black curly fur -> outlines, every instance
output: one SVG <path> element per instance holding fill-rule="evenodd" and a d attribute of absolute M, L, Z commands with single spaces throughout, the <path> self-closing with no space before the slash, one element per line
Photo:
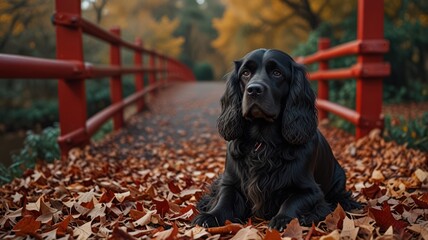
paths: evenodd
<path fill-rule="evenodd" d="M 202 226 L 214 226 L 223 225 L 225 221 L 242 222 L 253 216 L 271 220 L 269 226 L 281 230 L 292 218 L 298 218 L 302 224 L 307 225 L 323 220 L 339 203 L 346 210 L 358 208 L 359 204 L 351 199 L 351 194 L 345 190 L 346 177 L 344 172 L 334 157 L 329 145 L 323 136 L 317 129 L 317 114 L 315 106 L 315 95 L 308 82 L 304 69 L 282 51 L 259 49 L 248 54 L 241 60 L 236 62 L 235 69 L 229 76 L 226 86 L 226 90 L 221 100 L 222 111 L 218 120 L 219 133 L 228 141 L 225 171 L 211 186 L 211 191 L 201 199 L 197 206 L 200 213 L 192 222 Z M 264 87 L 263 94 L 257 97 L 262 99 L 250 99 L 246 90 L 249 84 L 255 82 Z M 259 117 L 260 113 L 256 113 L 257 117 L 253 116 L 250 108 L 255 101 L 259 104 L 266 116 Z M 273 79 L 270 65 L 278 68 L 282 73 L 282 78 Z M 246 81 L 241 76 L 243 69 L 251 69 L 252 79 Z"/>

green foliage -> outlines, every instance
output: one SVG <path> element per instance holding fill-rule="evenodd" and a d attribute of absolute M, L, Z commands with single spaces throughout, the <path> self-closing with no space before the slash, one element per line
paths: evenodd
<path fill-rule="evenodd" d="M 219 68 L 222 61 L 214 57 L 217 53 L 209 43 L 218 35 L 217 31 L 213 28 L 212 20 L 215 18 L 221 17 L 224 11 L 224 6 L 219 0 L 205 0 L 204 4 L 200 5 L 195 1 L 182 1 L 183 6 L 170 12 L 169 17 L 176 17 L 181 20 L 176 32 L 176 36 L 185 36 L 186 41 L 183 43 L 182 50 L 183 50 L 179 58 L 183 63 L 192 68 L 202 59 L 211 63 L 215 67 Z"/>
<path fill-rule="evenodd" d="M 6 116 L 0 122 L 1 124 L 5 125 L 6 130 L 10 131 L 14 130 L 25 129 L 33 129 L 36 125 L 40 125 L 42 128 L 51 125 L 53 122 L 58 121 L 58 105 L 57 101 L 47 100 L 34 100 L 29 107 L 22 106 L 20 107 L 8 107 L 0 108 L 0 116 Z"/>
<path fill-rule="evenodd" d="M 99 130 L 93 135 L 91 139 L 95 141 L 98 141 L 104 138 L 104 136 L 111 132 L 113 129 L 113 121 L 111 120 L 110 119 L 107 123 L 103 124 Z"/>
<path fill-rule="evenodd" d="M 347 80 L 345 81 L 330 81 L 329 84 L 330 91 L 329 92 L 329 99 L 334 102 L 352 109 L 355 109 L 355 105 L 356 93 L 355 89 L 356 87 L 356 80 Z M 333 114 L 329 114 L 330 121 L 333 125 L 343 129 L 351 133 L 355 133 L 355 128 L 353 124 Z M 339 90 L 333 90 L 335 89 L 341 89 Z"/>
<path fill-rule="evenodd" d="M 97 79 L 95 80 L 91 80 L 86 82 L 86 91 L 88 111 L 88 115 L 91 116 L 111 104 L 110 93 L 109 81 L 106 79 Z M 123 97 L 125 98 L 135 92 L 134 80 L 132 76 L 125 76 L 122 80 Z"/>
<path fill-rule="evenodd" d="M 87 107 L 87 111 L 89 116 L 91 116 L 97 112 L 98 111 L 108 106 L 111 102 L 110 97 L 109 99 L 110 93 L 109 83 L 108 80 L 91 80 L 86 82 L 86 87 Z"/>
<path fill-rule="evenodd" d="M 50 126 L 55 122 L 59 122 L 58 111 L 58 101 L 55 96 L 50 95 L 47 93 L 46 99 L 35 100 L 26 105 L 14 106 L 6 104 L 0 107 L 0 116 L 6 116 L 0 120 L 0 124 L 3 125 L 6 131 L 11 131 L 23 129 L 33 129 L 37 124 L 43 128 Z M 87 106 L 88 116 L 91 116 L 107 106 L 111 103 L 110 96 L 109 80 L 91 80 L 86 82 L 86 86 Z M 128 96 L 134 92 L 135 90 L 132 77 L 125 77 L 122 83 L 124 97 Z M 0 91 L 0 99 L 12 99 L 20 97 L 19 93 L 11 90 L 12 91 Z M 56 84 L 53 81 L 52 84 Z"/>
<path fill-rule="evenodd" d="M 391 116 L 387 116 L 385 120 L 385 124 L 384 137 L 388 140 L 393 140 L 400 144 L 407 144 L 407 146 L 425 151 L 428 151 L 428 112 L 425 112 L 421 118 L 417 119 L 406 120 L 402 117 L 398 118 L 392 118 Z"/>
<path fill-rule="evenodd" d="M 385 38 L 390 41 L 390 47 L 389 52 L 385 55 L 385 59 L 391 64 L 391 76 L 385 80 L 386 82 L 395 86 L 405 86 L 412 82 L 418 81 L 427 83 L 427 74 L 425 69 L 426 57 L 426 49 L 428 45 L 428 35 L 423 33 L 428 32 L 428 27 L 424 26 L 418 21 L 401 21 L 398 26 L 390 19 L 386 17 L 385 26 Z M 428 94 L 425 95 L 425 100 L 428 100 Z M 412 97 L 411 95 L 405 97 Z"/>
<path fill-rule="evenodd" d="M 60 155 L 59 147 L 57 143 L 57 139 L 59 135 L 59 128 L 56 124 L 54 127 L 49 127 L 43 130 L 40 134 L 36 134 L 32 131 L 28 131 L 26 138 L 24 142 L 24 146 L 19 153 L 12 156 L 12 164 L 8 167 L 7 167 L 0 163 L 0 184 L 4 183 L 9 182 L 14 178 L 22 175 L 25 170 L 29 168 L 34 168 L 36 162 L 41 160 L 49 162 L 53 162 L 55 159 L 59 159 Z"/>
<path fill-rule="evenodd" d="M 347 18 L 338 26 L 334 26 L 327 22 L 322 23 L 316 30 L 310 33 L 307 42 L 298 45 L 293 52 L 293 56 L 305 56 L 310 55 L 314 53 L 318 50 L 318 40 L 321 38 L 326 38 L 330 39 L 330 46 L 334 46 L 338 45 L 342 43 L 348 42 L 356 39 L 355 31 L 356 29 L 356 24 L 355 20 L 352 16 Z M 338 68 L 350 66 L 356 62 L 356 56 L 349 56 L 329 60 L 329 68 Z M 318 66 L 315 64 L 309 66 L 308 71 L 316 70 Z M 333 27 L 335 31 L 341 34 L 333 34 Z M 351 14 L 354 15 L 355 13 Z"/>
<path fill-rule="evenodd" d="M 404 86 L 396 86 L 388 84 L 384 84 L 383 99 L 385 103 L 392 103 L 413 102 L 421 102 L 428 101 L 428 83 L 424 83 L 419 81 L 411 81 Z"/>
<path fill-rule="evenodd" d="M 214 73 L 211 64 L 204 62 L 200 63 L 195 64 L 193 71 L 197 80 L 213 80 L 214 78 Z"/>

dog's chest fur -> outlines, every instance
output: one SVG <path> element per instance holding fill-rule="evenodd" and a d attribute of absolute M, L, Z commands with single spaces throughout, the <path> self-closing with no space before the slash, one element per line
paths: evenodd
<path fill-rule="evenodd" d="M 251 206 L 253 215 L 267 219 L 272 218 L 275 213 L 277 213 L 280 206 L 293 190 L 293 170 L 294 162 L 292 150 L 284 144 L 280 145 L 272 145 L 272 143 L 256 142 L 242 142 L 242 150 L 239 162 L 240 173 L 238 173 L 241 183 L 241 189 L 247 197 Z M 284 175 L 291 176 L 287 178 L 281 177 Z"/>

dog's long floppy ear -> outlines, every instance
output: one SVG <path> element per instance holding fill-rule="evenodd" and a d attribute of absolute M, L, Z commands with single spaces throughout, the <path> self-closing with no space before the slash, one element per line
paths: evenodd
<path fill-rule="evenodd" d="M 282 120 L 282 134 L 286 141 L 292 144 L 303 144 L 311 140 L 317 129 L 317 111 L 315 104 L 316 97 L 314 92 L 311 88 L 308 80 L 306 77 L 306 73 L 303 67 L 293 61 L 291 64 L 291 81 L 289 93 L 286 99 L 285 107 Z"/>
<path fill-rule="evenodd" d="M 243 124 L 244 120 L 242 116 L 242 93 L 240 87 L 238 72 L 240 67 L 242 63 L 241 61 L 235 61 L 235 69 L 228 74 L 228 78 L 226 84 L 226 89 L 221 99 L 221 113 L 217 120 L 217 124 L 218 130 L 220 134 L 224 139 L 228 141 L 236 139 L 240 137 L 243 133 Z"/>

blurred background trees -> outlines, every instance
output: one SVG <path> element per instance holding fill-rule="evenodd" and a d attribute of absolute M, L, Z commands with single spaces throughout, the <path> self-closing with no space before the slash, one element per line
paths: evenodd
<path fill-rule="evenodd" d="M 156 49 L 170 56 L 178 57 L 192 68 L 212 66 L 215 79 L 221 78 L 231 65 L 231 61 L 236 59 L 255 48 L 279 48 L 290 53 L 301 54 L 295 50 L 311 44 L 310 34 L 331 37 L 335 43 L 344 42 L 355 36 L 356 10 L 356 0 L 345 1 L 335 0 L 255 0 L 251 1 L 241 0 L 129 0 L 125 2 L 117 0 L 82 0 L 83 16 L 108 29 L 116 25 L 121 27 L 123 37 L 132 41 L 137 36 L 143 37 L 145 47 Z M 54 28 L 49 20 L 54 8 L 52 1 L 34 0 L 6 0 L 0 2 L 0 51 L 4 53 L 16 53 L 25 55 L 55 57 L 55 47 Z M 428 19 L 428 2 L 421 0 L 387 0 L 385 4 L 385 36 L 395 43 L 391 45 L 391 56 L 387 56 L 388 60 L 400 54 L 400 58 L 407 60 L 406 67 L 410 72 L 401 71 L 393 72 L 397 79 L 404 79 L 406 74 L 426 80 L 426 47 L 428 35 L 422 33 L 426 31 Z M 106 63 L 108 57 L 100 43 L 93 39 L 88 39 L 89 44 L 84 56 L 90 61 Z M 396 85 L 403 80 L 395 80 Z M 307 53 L 314 50 L 308 47 Z"/>
<path fill-rule="evenodd" d="M 357 0 L 342 1 L 338 0 L 163 0 L 82 0 L 82 13 L 84 17 L 108 29 L 113 26 L 121 26 L 123 38 L 131 41 L 138 36 L 142 38 L 145 47 L 152 48 L 173 57 L 177 57 L 193 69 L 196 76 L 201 80 L 221 79 L 224 74 L 230 70 L 232 60 L 238 59 L 248 52 L 256 48 L 277 48 L 288 52 L 294 56 L 311 54 L 316 51 L 318 37 L 330 37 L 333 46 L 356 38 L 356 16 Z M 385 0 L 385 37 L 391 41 L 390 51 L 384 58 L 391 63 L 392 75 L 385 80 L 384 97 L 386 102 L 428 101 L 427 57 L 428 47 L 428 0 Z M 54 9 L 54 2 L 42 0 L 2 0 L 0 4 L 0 52 L 33 56 L 55 58 L 55 32 L 50 19 Z M 1 80 L 0 88 L 0 133 L 30 129 L 43 129 L 58 120 L 56 99 L 57 95 L 56 81 L 12 80 Z M 87 87 L 90 115 L 109 103 L 109 93 L 107 87 L 107 80 L 87 81 Z M 355 94 L 355 83 L 351 81 L 332 82 L 330 86 L 333 90 L 330 96 L 334 101 L 353 107 Z M 90 62 L 101 63 L 108 63 L 108 46 L 91 37 L 85 37 L 85 59 Z M 356 58 L 349 57 L 331 61 L 331 67 L 337 67 L 352 64 Z M 133 91 L 132 84 L 127 84 L 133 79 L 124 79 L 125 95 Z M 132 64 L 132 54 L 124 51 L 123 58 L 127 64 Z M 8 143 L 13 141 L 3 140 Z"/>
<path fill-rule="evenodd" d="M 284 50 L 291 53 L 295 47 L 306 40 L 310 32 L 317 29 L 320 24 L 326 21 L 332 24 L 338 24 L 356 8 L 356 0 L 347 1 L 333 0 L 310 1 L 306 0 L 302 1 L 284 0 L 258 1 L 234 0 L 225 1 L 226 9 L 222 18 L 218 19 L 214 19 L 213 24 L 220 36 L 213 41 L 213 46 L 222 53 L 226 60 L 230 61 L 236 58 L 255 48 L 276 48 Z"/>

